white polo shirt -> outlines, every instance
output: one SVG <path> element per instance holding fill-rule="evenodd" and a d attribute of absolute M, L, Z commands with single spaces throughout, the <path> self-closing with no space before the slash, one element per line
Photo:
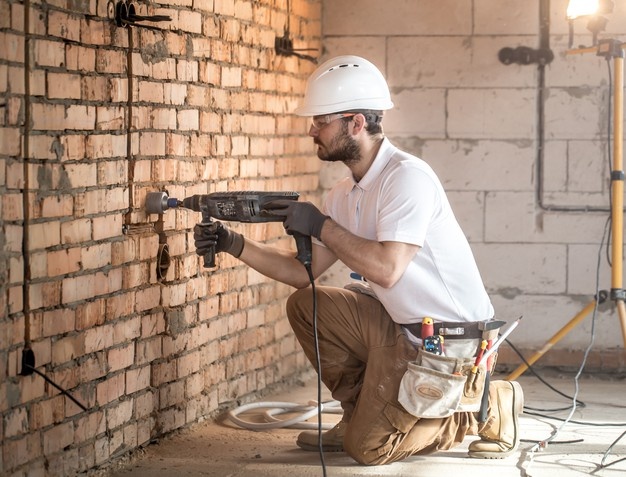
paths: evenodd
<path fill-rule="evenodd" d="M 386 289 L 370 282 L 371 288 L 396 323 L 418 323 L 426 316 L 443 321 L 476 321 L 493 318 L 494 311 L 484 286 L 468 242 L 453 213 L 442 185 L 431 167 L 421 159 L 399 150 L 385 138 L 374 161 L 364 177 L 357 184 L 351 176 L 343 179 L 328 193 L 323 212 L 353 234 L 370 240 L 402 242 L 417 245 L 421 247 L 401 278 L 393 287 Z"/>

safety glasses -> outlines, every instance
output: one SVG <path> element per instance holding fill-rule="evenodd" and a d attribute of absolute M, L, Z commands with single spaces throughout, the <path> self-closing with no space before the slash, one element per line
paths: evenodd
<path fill-rule="evenodd" d="M 358 113 L 337 113 L 335 114 L 331 114 L 316 116 L 312 117 L 312 126 L 319 130 L 334 121 L 341 118 L 346 118 L 355 116 Z"/>

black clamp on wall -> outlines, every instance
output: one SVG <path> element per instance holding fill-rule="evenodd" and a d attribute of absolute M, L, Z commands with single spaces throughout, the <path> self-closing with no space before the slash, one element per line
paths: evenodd
<path fill-rule="evenodd" d="M 311 55 L 299 53 L 301 51 L 316 51 L 318 50 L 313 48 L 299 49 L 295 49 L 293 45 L 293 40 L 291 39 L 289 31 L 285 31 L 284 35 L 281 37 L 275 37 L 275 52 L 280 56 L 295 56 L 302 59 L 309 61 L 313 63 L 317 63 L 317 59 Z"/>
<path fill-rule="evenodd" d="M 546 48 L 534 49 L 522 46 L 515 48 L 506 47 L 501 49 L 498 54 L 499 61 L 506 65 L 512 64 L 527 65 L 534 64 L 543 65 L 547 65 L 554 59 L 554 55 L 551 50 Z"/>
<path fill-rule="evenodd" d="M 137 23 L 142 21 L 153 22 L 159 22 L 172 21 L 171 17 L 164 15 L 143 16 L 137 14 L 137 10 L 134 2 L 120 1 L 114 4 L 111 0 L 108 5 L 108 9 L 109 17 L 113 17 L 118 27 L 128 27 L 135 26 L 147 28 L 153 28 L 149 26 Z"/>
<path fill-rule="evenodd" d="M 605 39 L 598 42 L 597 52 L 597 56 L 601 56 L 607 58 L 624 58 L 624 54 L 623 43 L 613 39 Z"/>

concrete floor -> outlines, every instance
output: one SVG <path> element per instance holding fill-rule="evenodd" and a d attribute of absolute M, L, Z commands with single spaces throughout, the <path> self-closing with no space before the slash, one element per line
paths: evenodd
<path fill-rule="evenodd" d="M 546 448 L 538 452 L 530 452 L 536 441 L 548 439 L 552 432 L 562 424 L 558 421 L 524 414 L 521 418 L 522 440 L 518 454 L 503 460 L 481 460 L 467 458 L 467 444 L 477 437 L 468 437 L 458 448 L 424 457 L 413 457 L 402 462 L 376 467 L 359 466 L 344 453 L 325 454 L 326 476 L 424 476 L 503 477 L 523 476 L 546 477 L 593 475 L 602 477 L 626 475 L 626 460 L 604 468 L 600 467 L 604 455 L 611 445 L 626 429 L 626 379 L 583 376 L 580 381 L 579 399 L 587 406 L 576 410 L 572 418 L 583 423 L 568 423 Z M 110 477 L 214 476 L 219 477 L 300 476 L 324 476 L 318 453 L 302 451 L 295 446 L 295 439 L 300 430 L 284 429 L 254 431 L 240 428 L 227 419 L 220 422 L 204 422 L 144 449 L 139 457 L 125 467 L 109 473 Z M 524 376 L 519 380 L 524 389 L 526 406 L 545 409 L 568 406 L 572 402 L 555 393 L 535 378 Z M 318 396 L 315 380 L 268 398 L 262 402 L 283 401 L 304 404 Z M 574 394 L 573 376 L 552 374 L 547 380 L 557 389 L 567 394 Z M 605 465 L 626 457 L 626 436 L 616 444 L 604 462 Z M 324 421 L 332 423 L 340 417 L 334 414 L 323 414 Z M 570 411 L 549 413 L 565 419 Z M 603 423 L 599 426 L 588 426 L 585 422 Z M 254 420 L 253 416 L 243 414 L 247 419 Z M 330 399 L 325 391 L 323 400 Z"/>

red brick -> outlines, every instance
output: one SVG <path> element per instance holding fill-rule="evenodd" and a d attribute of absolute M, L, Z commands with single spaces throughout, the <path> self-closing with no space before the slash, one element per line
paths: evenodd
<path fill-rule="evenodd" d="M 175 405 L 183 402 L 185 397 L 184 392 L 184 382 L 180 381 L 178 381 L 162 386 L 159 390 L 159 406 L 163 409 L 167 407 Z"/>
<path fill-rule="evenodd" d="M 81 266 L 81 249 L 77 247 L 69 249 L 48 252 L 47 256 L 48 268 L 47 272 L 49 277 L 52 277 L 60 275 L 65 275 L 74 272 L 79 271 Z"/>
<path fill-rule="evenodd" d="M 160 300 L 161 292 L 161 288 L 157 286 L 153 286 L 148 288 L 143 289 L 136 292 L 135 306 L 135 312 L 141 312 L 155 308 L 159 304 Z"/>
<path fill-rule="evenodd" d="M 125 448 L 135 448 L 138 444 L 138 426 L 136 422 L 133 422 L 123 427 L 123 440 Z"/>
<path fill-rule="evenodd" d="M 20 391 L 19 395 L 20 403 L 23 404 L 39 399 L 45 395 L 45 381 L 39 376 L 35 374 L 31 374 L 33 375 L 20 377 L 18 382 Z"/>
<path fill-rule="evenodd" d="M 74 475 L 79 465 L 78 457 L 79 451 L 75 448 L 69 448 L 63 450 L 63 451 L 55 454 L 46 456 L 45 471 L 48 475 Z M 43 468 L 41 476 L 45 475 Z"/>
<path fill-rule="evenodd" d="M 165 321 L 163 313 L 153 313 L 155 314 L 146 315 L 142 316 L 141 321 L 141 337 L 145 338 L 156 335 L 162 334 L 165 330 Z"/>
<path fill-rule="evenodd" d="M 134 361 L 134 343 L 130 343 L 125 346 L 110 349 L 107 354 L 107 359 L 109 366 L 110 372 L 113 372 L 132 366 Z"/>
<path fill-rule="evenodd" d="M 132 369 L 126 371 L 126 394 L 132 394 L 136 392 L 144 390 L 150 387 L 151 367 L 149 366 L 143 366 L 143 367 Z"/>
<path fill-rule="evenodd" d="M 65 419 L 64 397 L 62 395 L 59 395 L 34 403 L 30 406 L 29 415 L 30 416 L 29 423 L 31 429 L 34 430 L 44 428 L 62 421 Z"/>
<path fill-rule="evenodd" d="M 76 74 L 60 73 L 48 72 L 47 77 L 48 97 L 52 99 L 81 99 L 81 80 L 80 76 Z"/>
<path fill-rule="evenodd" d="M 86 72 L 92 72 L 95 68 L 95 54 L 96 50 L 93 48 L 88 48 L 80 45 L 68 44 L 66 47 L 66 66 L 68 70 L 72 70 Z"/>
<path fill-rule="evenodd" d="M 147 156 L 163 156 L 165 151 L 165 134 L 163 133 L 144 132 L 140 134 L 140 140 L 139 147 L 142 155 Z"/>
<path fill-rule="evenodd" d="M 17 194 L 5 193 L 2 197 L 1 204 L 2 218 L 6 221 L 17 221 L 23 219 L 23 194 Z M 0 136 L 0 140 L 2 139 Z"/>
<path fill-rule="evenodd" d="M 60 222 L 55 221 L 32 224 L 29 227 L 29 249 L 30 251 L 54 246 L 60 244 Z"/>
<path fill-rule="evenodd" d="M 145 417 L 152 415 L 157 408 L 156 397 L 156 392 L 152 389 L 140 395 L 135 397 L 135 407 L 134 414 L 136 419 L 140 420 Z"/>
<path fill-rule="evenodd" d="M 66 245 L 71 245 L 86 241 L 91 239 L 91 220 L 87 219 L 80 219 L 76 220 L 71 220 L 68 222 L 61 222 L 61 244 Z"/>
<path fill-rule="evenodd" d="M 111 321 L 124 316 L 132 314 L 134 307 L 134 292 L 130 292 L 116 295 L 106 299 L 106 320 Z M 114 333 L 115 335 L 115 342 L 120 342 L 124 340 L 134 338 L 137 332 L 131 331 L 139 328 L 140 317 L 136 317 L 131 321 L 118 324 L 115 325 Z M 122 330 L 121 337 L 118 337 L 118 328 Z M 132 328 L 128 333 L 124 332 L 124 328 Z"/>
<path fill-rule="evenodd" d="M 87 303 L 82 304 L 76 308 L 76 330 L 82 330 L 103 324 L 105 320 L 105 311 L 106 303 L 104 299 L 100 299 Z"/>
<path fill-rule="evenodd" d="M 103 243 L 85 247 L 79 250 L 80 253 L 79 258 L 83 270 L 99 269 L 104 267 L 111 263 L 111 243 Z"/>
<path fill-rule="evenodd" d="M 83 130 L 93 130 L 96 123 L 96 108 L 91 106 L 77 105 L 68 105 L 65 111 L 64 129 Z"/>
<path fill-rule="evenodd" d="M 4 417 L 4 431 L 3 438 L 11 438 L 25 433 L 29 430 L 28 421 L 28 415 L 25 407 L 20 407 L 10 410 Z"/>
<path fill-rule="evenodd" d="M 101 410 L 93 411 L 80 418 L 75 421 L 74 441 L 78 443 L 87 441 L 91 439 L 95 436 L 105 432 L 106 428 L 106 421 L 104 415 L 104 411 Z"/>
<path fill-rule="evenodd" d="M 109 324 L 106 325 L 88 329 L 84 333 L 84 348 L 86 355 L 95 351 L 100 351 L 110 347 L 113 345 L 113 335 L 112 330 L 113 326 Z"/>
<path fill-rule="evenodd" d="M 1 51 L 0 58 L 6 60 L 14 62 L 24 63 L 24 40 L 23 36 L 4 32 L 0 32 L 0 44 L 4 45 L 4 47 Z"/>
<path fill-rule="evenodd" d="M 137 341 L 136 346 L 136 364 L 139 365 L 152 362 L 154 360 L 162 357 L 162 336 L 155 336 L 144 340 Z"/>
<path fill-rule="evenodd" d="M 75 330 L 76 314 L 75 310 L 67 308 L 58 309 L 44 312 L 43 317 L 43 336 L 48 337 L 69 332 Z"/>
<path fill-rule="evenodd" d="M 176 285 L 171 285 L 163 289 L 162 294 L 162 298 L 164 306 L 169 306 L 171 307 L 184 304 L 186 301 L 186 285 L 183 283 Z"/>
<path fill-rule="evenodd" d="M 63 448 L 72 444 L 74 440 L 74 433 L 73 422 L 67 422 L 62 424 L 57 425 L 49 430 L 43 432 L 43 449 L 45 455 L 50 455 L 63 449 Z"/>
<path fill-rule="evenodd" d="M 60 303 L 61 295 L 61 282 L 55 281 L 57 282 L 50 282 L 34 283 L 29 286 L 30 292 L 29 290 L 30 309 L 32 310 L 40 308 L 58 305 Z"/>
<path fill-rule="evenodd" d="M 107 78 L 108 82 L 108 90 L 110 97 L 110 101 L 115 102 L 127 102 L 128 98 L 128 78 Z"/>
<path fill-rule="evenodd" d="M 85 337 L 82 333 L 77 335 L 64 337 L 52 343 L 52 364 L 56 365 L 65 363 L 71 360 L 84 355 L 85 353 Z"/>
<path fill-rule="evenodd" d="M 112 215 L 108 215 L 92 219 L 92 232 L 94 240 L 101 240 L 118 236 L 122 233 L 123 217 L 119 214 Z"/>
<path fill-rule="evenodd" d="M 117 51 L 102 49 L 98 49 L 96 53 L 96 72 L 101 73 L 107 73 L 120 74 L 126 72 L 126 62 L 125 53 L 122 51 Z"/>
<path fill-rule="evenodd" d="M 76 15 L 71 15 L 64 12 L 51 10 L 48 14 L 48 35 L 58 37 L 73 41 L 80 41 L 80 21 Z"/>
<path fill-rule="evenodd" d="M 81 30 L 81 41 L 83 44 L 100 45 L 107 45 L 111 43 L 111 38 L 109 24 L 103 21 L 90 21 L 86 19 L 82 21 Z"/>
<path fill-rule="evenodd" d="M 196 373 L 189 376 L 185 381 L 185 396 L 188 400 L 196 396 L 200 395 L 203 391 L 205 386 L 204 383 L 204 377 L 202 373 Z"/>
<path fill-rule="evenodd" d="M 96 439 L 95 446 L 95 464 L 98 465 L 105 463 L 109 459 L 110 455 L 109 448 L 109 437 L 107 436 Z"/>
<path fill-rule="evenodd" d="M 106 412 L 107 424 L 107 429 L 114 429 L 130 421 L 132 417 L 134 403 L 132 397 L 116 404 L 115 406 L 107 408 Z"/>
<path fill-rule="evenodd" d="M 180 357 L 177 361 L 177 375 L 179 378 L 183 378 L 194 373 L 198 372 L 200 368 L 200 355 L 199 351 L 195 351 Z"/>
<path fill-rule="evenodd" d="M 111 245 L 111 265 L 115 266 L 134 261 L 137 255 L 138 240 L 134 237 L 123 237 L 123 240 L 113 242 Z"/>
<path fill-rule="evenodd" d="M 116 131 L 122 129 L 126 126 L 126 108 L 119 106 L 99 106 L 96 110 L 96 129 L 102 131 Z M 108 86 L 105 78 L 102 88 L 104 96 L 108 96 Z"/>
<path fill-rule="evenodd" d="M 198 34 L 202 33 L 202 14 L 196 11 L 180 10 L 179 13 L 179 24 L 182 26 L 182 30 L 185 31 Z"/>
<path fill-rule="evenodd" d="M 187 93 L 187 86 L 183 84 L 164 84 L 164 103 L 172 105 L 181 105 L 185 104 L 186 97 Z"/>
<path fill-rule="evenodd" d="M 47 197 L 40 202 L 41 208 L 41 217 L 45 218 L 56 217 L 67 217 L 72 215 L 74 205 L 74 201 L 71 195 L 59 194 L 52 197 Z"/>
<path fill-rule="evenodd" d="M 174 58 L 166 58 L 165 60 L 161 61 L 152 65 L 152 78 L 160 80 L 167 80 L 171 81 L 176 79 L 176 62 Z M 167 98 L 167 91 L 171 89 L 167 87 L 172 85 L 171 83 L 167 83 L 162 86 L 164 86 L 163 91 Z M 165 103 L 168 103 L 167 99 L 166 99 Z M 186 85 L 179 85 L 184 87 Z"/>
<path fill-rule="evenodd" d="M 164 102 L 164 87 L 163 83 L 143 80 L 138 82 L 139 94 L 139 101 L 143 102 L 154 103 L 159 103 L 159 104 Z"/>
<path fill-rule="evenodd" d="M 134 263 L 126 266 L 123 270 L 123 287 L 127 289 L 138 287 L 149 282 L 150 272 L 148 263 Z M 151 306 L 155 306 L 153 302 Z"/>
<path fill-rule="evenodd" d="M 3 458 L 5 469 L 13 469 L 32 460 L 34 461 L 42 456 L 41 438 L 39 434 L 30 434 L 19 439 L 3 441 Z"/>
<path fill-rule="evenodd" d="M 103 406 L 117 399 L 125 393 L 125 387 L 124 372 L 115 376 L 109 377 L 104 381 L 97 384 L 96 391 L 96 400 L 98 405 Z"/>
<path fill-rule="evenodd" d="M 76 209 L 80 209 L 80 212 L 85 215 L 100 214 L 107 211 L 106 194 L 106 190 L 102 189 L 97 189 L 95 190 L 91 190 L 79 195 L 80 201 L 80 206 L 77 205 Z"/>
<path fill-rule="evenodd" d="M 64 166 L 64 170 L 67 176 L 67 180 L 71 183 L 73 188 L 81 188 L 92 187 L 98 185 L 97 169 L 90 164 L 79 164 L 76 163 L 72 164 L 67 164 Z"/>
<path fill-rule="evenodd" d="M 188 110 L 179 111 L 177 115 L 178 130 L 186 130 L 197 131 L 199 128 L 199 112 L 196 110 L 192 110 L 188 109 Z"/>

